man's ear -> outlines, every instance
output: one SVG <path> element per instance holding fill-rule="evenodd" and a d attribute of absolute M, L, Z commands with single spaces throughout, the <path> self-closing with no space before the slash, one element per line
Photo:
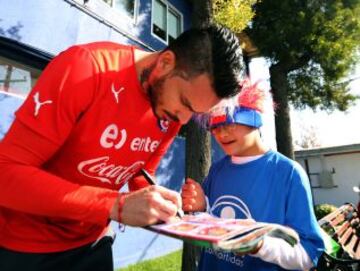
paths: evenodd
<path fill-rule="evenodd" d="M 170 50 L 166 50 L 166 51 L 161 53 L 158 58 L 156 66 L 157 72 L 160 77 L 168 74 L 175 69 L 176 61 L 176 57 L 174 53 Z"/>

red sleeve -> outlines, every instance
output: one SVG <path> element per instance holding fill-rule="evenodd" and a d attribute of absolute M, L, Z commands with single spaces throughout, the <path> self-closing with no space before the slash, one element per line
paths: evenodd
<path fill-rule="evenodd" d="M 89 53 L 80 48 L 73 47 L 53 60 L 45 70 L 26 101 L 17 113 L 17 118 L 6 136 L 0 143 L 0 205 L 7 208 L 38 215 L 53 216 L 61 217 L 105 225 L 109 217 L 109 213 L 118 195 L 117 191 L 102 188 L 78 185 L 41 170 L 41 166 L 61 147 L 79 117 L 91 102 L 96 88 L 96 66 Z M 37 92 L 41 101 L 53 101 L 36 110 L 34 96 Z"/>
<path fill-rule="evenodd" d="M 173 123 L 175 124 L 169 127 L 171 127 L 166 135 L 156 150 L 150 158 L 146 163 L 144 167 L 151 175 L 155 175 L 156 171 L 157 168 L 160 162 L 162 157 L 163 157 L 173 141 L 175 137 L 180 129 L 181 125 L 176 123 Z M 138 176 L 129 182 L 129 190 L 132 191 L 140 189 L 149 185 L 148 183 L 143 176 Z"/>
<path fill-rule="evenodd" d="M 54 216 L 89 222 L 104 225 L 107 223 L 110 211 L 115 202 L 118 192 L 109 189 L 87 186 L 80 186 L 51 174 L 44 171 L 39 168 L 57 149 L 57 145 L 50 141 L 46 138 L 32 131 L 18 121 L 16 119 L 7 135 L 0 143 L 0 170 L 1 174 L 0 183 L 1 187 L 0 192 L 0 205 L 12 209 L 37 215 Z"/>

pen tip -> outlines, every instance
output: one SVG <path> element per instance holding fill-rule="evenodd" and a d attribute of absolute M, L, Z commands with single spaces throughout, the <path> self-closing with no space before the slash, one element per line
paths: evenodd
<path fill-rule="evenodd" d="M 178 209 L 177 214 L 180 218 L 183 218 L 184 214 L 184 211 L 182 209 Z"/>

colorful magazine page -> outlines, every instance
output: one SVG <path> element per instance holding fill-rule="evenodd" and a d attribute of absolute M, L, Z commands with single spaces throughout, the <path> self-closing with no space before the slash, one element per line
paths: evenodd
<path fill-rule="evenodd" d="M 266 235 L 283 239 L 293 246 L 299 241 L 299 237 L 295 231 L 289 228 L 277 224 L 263 223 L 258 223 L 253 221 L 242 219 L 226 219 L 214 217 L 206 213 L 197 213 L 194 215 L 185 215 L 183 218 L 173 222 L 154 225 L 147 227 L 147 229 L 192 243 L 196 245 L 227 251 L 235 251 L 241 253 L 251 252 Z"/>

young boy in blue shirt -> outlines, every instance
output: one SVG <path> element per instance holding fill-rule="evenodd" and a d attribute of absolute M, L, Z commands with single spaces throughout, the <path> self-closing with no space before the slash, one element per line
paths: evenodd
<path fill-rule="evenodd" d="M 262 142 L 259 129 L 262 125 L 262 116 L 265 94 L 260 90 L 249 86 L 242 91 L 240 95 L 232 100 L 224 103 L 208 116 L 208 125 L 213 135 L 226 154 L 226 156 L 211 166 L 209 173 L 202 185 L 188 178 L 182 189 L 183 211 L 203 211 L 208 210 L 212 215 L 225 218 L 251 219 L 261 222 L 275 223 L 287 226 L 295 230 L 300 238 L 300 243 L 293 247 L 280 238 L 266 237 L 250 255 L 240 255 L 218 251 L 209 248 L 203 249 L 198 271 L 267 270 L 307 270 L 315 266 L 324 249 L 324 245 L 313 209 L 309 182 L 306 174 L 299 164 L 277 152 L 270 149 Z"/>

